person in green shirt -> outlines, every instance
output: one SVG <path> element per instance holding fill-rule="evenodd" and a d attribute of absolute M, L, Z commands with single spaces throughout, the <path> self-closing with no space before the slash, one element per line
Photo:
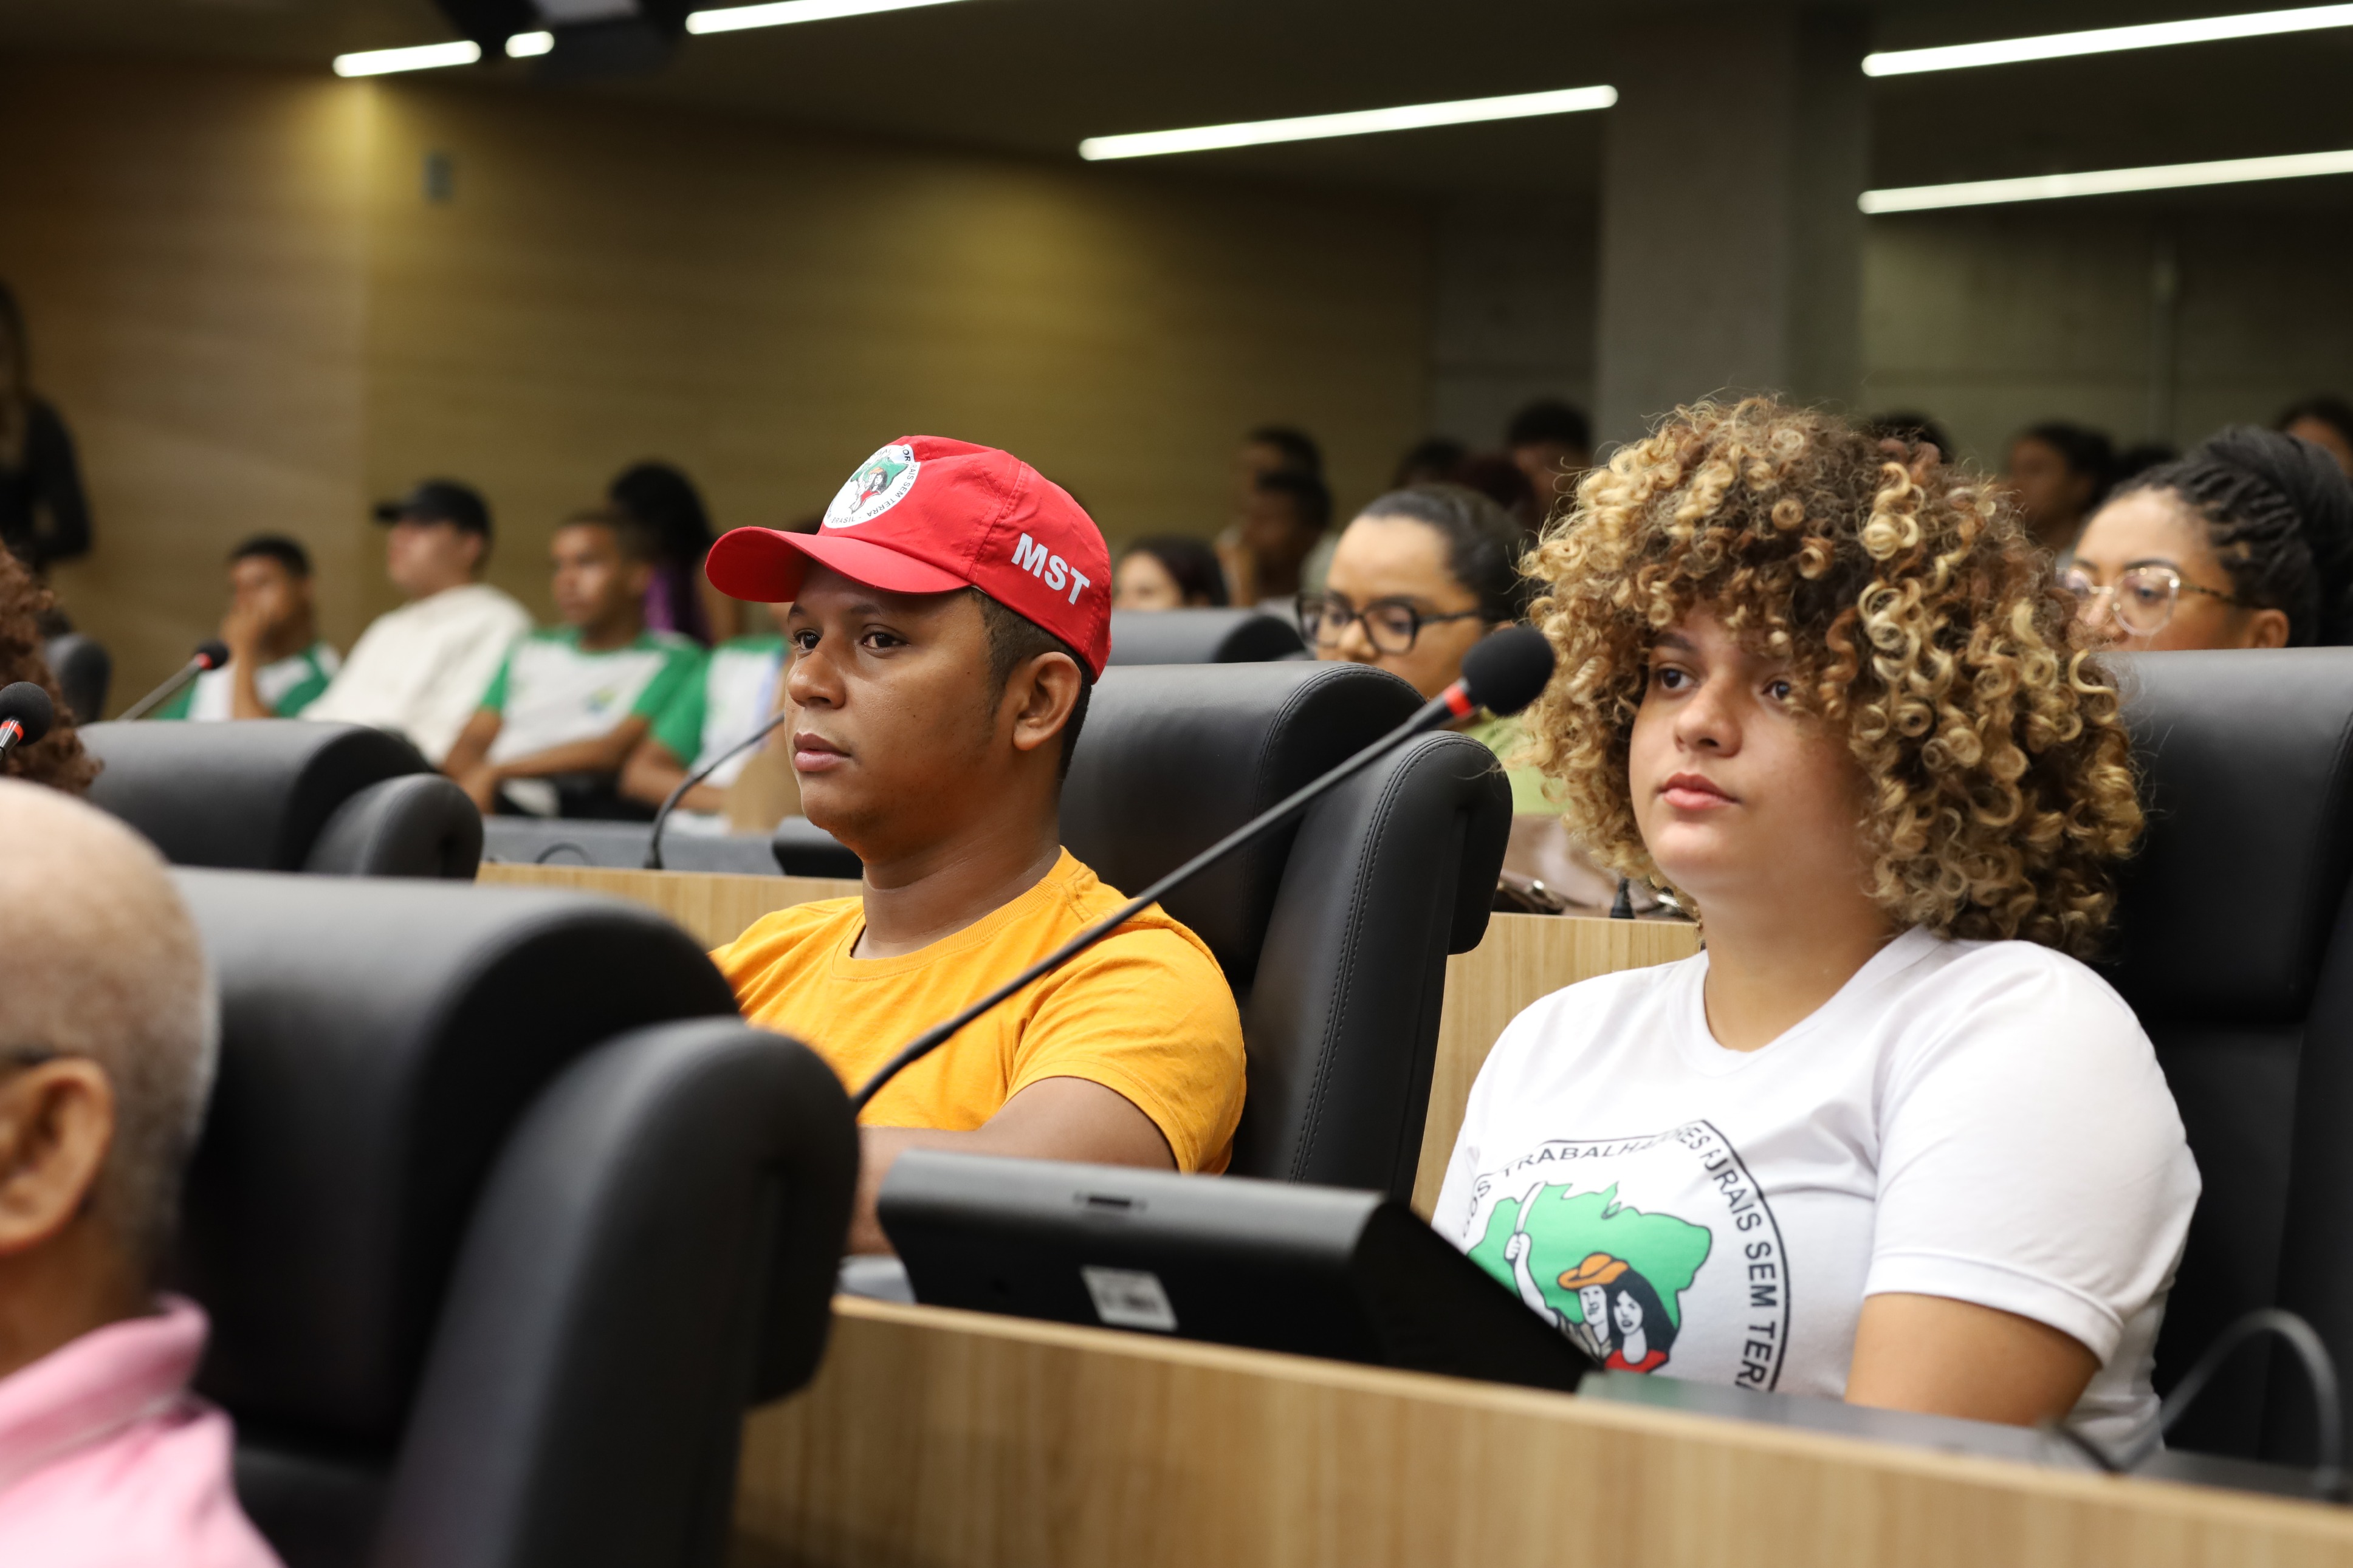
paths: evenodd
<path fill-rule="evenodd" d="M 648 631 L 641 608 L 653 565 L 654 541 L 639 524 L 617 510 L 577 514 L 558 529 L 551 542 L 552 591 L 562 624 L 526 634 L 508 653 L 442 766 L 485 813 L 503 808 L 538 816 L 559 815 L 556 776 L 604 775 L 609 783 L 676 693 L 699 679 L 702 652 L 691 640 L 674 633 Z"/>
<path fill-rule="evenodd" d="M 1301 628 L 1319 658 L 1370 664 L 1399 675 L 1425 697 L 1434 697 L 1458 678 L 1467 650 L 1492 631 L 1522 618 L 1528 596 L 1516 563 L 1534 540 L 1498 503 L 1462 486 L 1430 483 L 1392 491 L 1370 503 L 1340 534 L 1322 591 L 1300 595 Z M 1510 766 L 1522 739 L 1518 721 L 1484 714 L 1454 726 L 1493 750 L 1504 765 L 1516 815 L 1554 815 L 1542 776 L 1532 768 Z"/>
<path fill-rule="evenodd" d="M 203 673 L 153 715 L 156 719 L 205 721 L 296 717 L 323 691 L 341 665 L 337 650 L 316 637 L 311 562 L 301 543 L 283 535 L 265 534 L 248 539 L 230 552 L 227 563 L 230 604 L 219 633 L 231 656 L 227 666 Z"/>
<path fill-rule="evenodd" d="M 786 649 L 782 632 L 731 638 L 712 650 L 697 679 L 682 683 L 625 764 L 618 785 L 623 797 L 658 807 L 680 783 L 744 741 L 777 710 Z M 757 753 L 748 751 L 727 760 L 680 801 L 681 816 L 693 814 L 713 820 L 726 809 L 726 792 Z M 779 616 L 787 606 L 769 606 Z"/>

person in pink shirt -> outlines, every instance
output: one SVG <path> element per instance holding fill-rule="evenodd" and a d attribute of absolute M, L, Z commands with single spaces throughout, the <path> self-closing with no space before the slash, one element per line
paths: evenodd
<path fill-rule="evenodd" d="M 202 1120 L 216 1050 L 216 1008 L 204 955 L 190 919 L 153 849 L 117 821 L 66 795 L 13 779 L 0 784 L 0 1563 L 69 1568 L 277 1568 L 279 1560 L 240 1510 L 230 1484 L 230 1423 L 187 1388 L 208 1333 L 204 1312 L 191 1301 L 155 1292 L 154 1277 L 175 1226 L 180 1177 Z"/>

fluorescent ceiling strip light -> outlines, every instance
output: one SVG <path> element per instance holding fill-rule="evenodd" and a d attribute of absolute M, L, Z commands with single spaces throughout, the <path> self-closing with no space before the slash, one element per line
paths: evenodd
<path fill-rule="evenodd" d="M 333 58 L 333 69 L 338 76 L 347 78 L 474 64 L 482 57 L 480 47 L 470 39 L 452 42 L 343 54 Z"/>
<path fill-rule="evenodd" d="M 1867 55 L 1862 62 L 1864 74 L 1874 77 L 1917 73 L 2349 26 L 2353 26 L 2353 5 L 2337 5 L 2151 24 Z"/>
<path fill-rule="evenodd" d="M 1603 110 L 1616 103 L 1616 89 L 1604 85 L 1524 94 L 1179 130 L 1093 137 L 1080 142 L 1080 156 L 1092 161 L 1159 155 Z"/>
<path fill-rule="evenodd" d="M 1868 191 L 1857 199 L 1862 213 L 1876 214 L 2021 202 L 2325 175 L 2353 174 L 2353 150 L 2295 154 Z"/>
<path fill-rule="evenodd" d="M 506 55 L 512 58 L 522 58 L 544 56 L 552 51 L 554 40 L 552 32 L 543 30 L 512 35 L 507 38 L 504 47 Z"/>
<path fill-rule="evenodd" d="M 951 3 L 955 0 L 775 0 L 771 3 L 699 11 L 688 15 L 685 25 L 688 32 L 700 35 L 841 18 Z"/>

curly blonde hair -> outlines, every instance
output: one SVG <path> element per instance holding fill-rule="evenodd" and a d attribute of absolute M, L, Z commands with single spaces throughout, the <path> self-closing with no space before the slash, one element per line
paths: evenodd
<path fill-rule="evenodd" d="M 1843 738 L 1867 785 L 1862 837 L 1869 894 L 1895 924 L 1964 939 L 2026 939 L 2084 957 L 2093 952 L 2115 906 L 2107 863 L 2131 849 L 2143 823 L 2117 694 L 2097 658 L 2079 645 L 2072 605 L 1993 486 L 1915 448 L 1898 453 L 1829 415 L 1756 398 L 1681 408 L 1581 482 L 1574 510 L 1553 524 L 1524 566 L 1544 587 L 1530 614 L 1556 649 L 1559 676 L 1527 717 L 1531 760 L 1553 778 L 1568 832 L 1620 873 L 1664 884 L 1636 827 L 1629 781 L 1630 740 L 1655 635 L 1702 605 L 1773 657 L 1790 659 L 1801 705 Z"/>

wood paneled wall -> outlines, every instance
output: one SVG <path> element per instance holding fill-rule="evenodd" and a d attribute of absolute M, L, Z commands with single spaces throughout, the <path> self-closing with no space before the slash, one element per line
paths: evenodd
<path fill-rule="evenodd" d="M 0 276 L 16 280 L 32 317 L 40 375 L 81 440 L 97 513 L 99 552 L 57 577 L 76 615 L 118 650 L 118 699 L 164 674 L 218 616 L 220 552 L 260 526 L 297 532 L 321 553 L 327 633 L 343 645 L 391 600 L 363 507 L 429 472 L 470 479 L 491 498 L 501 533 L 491 577 L 545 613 L 543 542 L 564 513 L 593 501 L 620 466 L 650 455 L 677 460 L 703 484 L 720 526 L 779 522 L 820 508 L 849 468 L 885 438 L 913 429 L 1007 445 L 1076 491 L 1114 542 L 1155 531 L 1211 532 L 1228 518 L 1239 432 L 1271 419 L 1302 424 L 1324 440 L 1342 506 L 1369 499 L 1419 426 L 1425 401 L 1430 243 L 1424 214 L 1411 205 L 831 138 L 769 123 L 426 77 L 348 83 L 296 72 L 17 56 L 0 66 Z M 446 200 L 427 192 L 427 156 L 447 168 Z"/>

